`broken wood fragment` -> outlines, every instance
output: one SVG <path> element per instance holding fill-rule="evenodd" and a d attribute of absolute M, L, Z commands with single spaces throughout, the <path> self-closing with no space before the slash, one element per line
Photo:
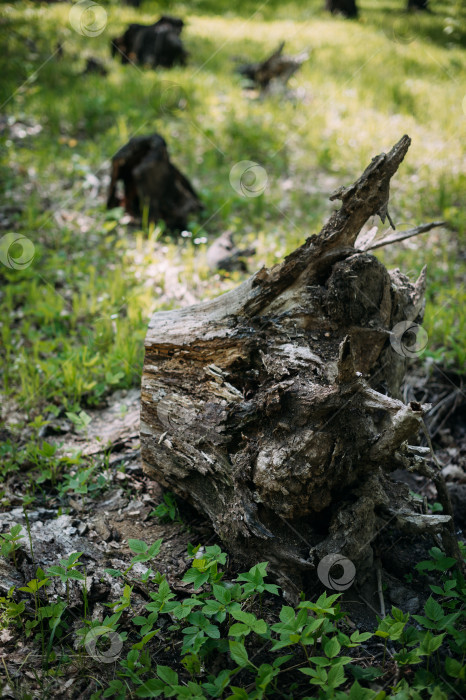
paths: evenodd
<path fill-rule="evenodd" d="M 207 250 L 207 261 L 208 265 L 211 270 L 221 270 L 229 272 L 236 270 L 247 272 L 247 267 L 245 259 L 255 254 L 255 248 L 238 249 L 234 242 L 231 231 L 227 231 L 222 234 L 211 244 Z"/>
<path fill-rule="evenodd" d="M 100 60 L 96 58 L 91 56 L 92 57 L 87 57 L 86 61 L 86 65 L 81 75 L 96 74 L 100 75 L 105 77 L 108 73 L 108 72 L 104 64 Z"/>
<path fill-rule="evenodd" d="M 303 52 L 296 56 L 287 56 L 282 53 L 284 48 L 285 42 L 281 42 L 279 46 L 272 54 L 272 55 L 262 62 L 245 64 L 238 67 L 237 71 L 243 76 L 247 78 L 251 81 L 251 87 L 257 87 L 262 90 L 266 90 L 271 86 L 272 82 L 278 82 L 282 85 L 286 85 L 291 76 L 296 72 L 308 57 L 308 52 Z"/>

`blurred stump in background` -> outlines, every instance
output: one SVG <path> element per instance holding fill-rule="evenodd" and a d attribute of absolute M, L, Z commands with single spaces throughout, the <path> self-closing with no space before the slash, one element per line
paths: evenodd
<path fill-rule="evenodd" d="M 282 54 L 285 42 L 282 42 L 269 58 L 261 62 L 245 64 L 238 67 L 237 71 L 243 76 L 247 78 L 251 81 L 251 88 L 259 87 L 262 90 L 266 90 L 271 86 L 272 82 L 278 82 L 285 85 L 293 74 L 299 69 L 302 64 L 308 57 L 308 52 L 303 52 L 296 56 L 287 56 Z"/>
<path fill-rule="evenodd" d="M 111 52 L 113 57 L 120 55 L 122 64 L 130 62 L 155 68 L 159 67 L 170 68 L 178 64 L 185 66 L 187 54 L 180 36 L 184 23 L 180 18 L 163 15 L 158 21 L 151 25 L 144 25 L 136 23 L 131 24 L 122 36 L 114 38 L 111 42 Z"/>
<path fill-rule="evenodd" d="M 333 14 L 340 14 L 348 18 L 356 18 L 358 15 L 358 9 L 355 0 L 326 0 L 326 9 Z"/>
<path fill-rule="evenodd" d="M 171 231 L 186 229 L 189 216 L 198 212 L 203 208 L 198 196 L 190 182 L 170 161 L 165 140 L 158 133 L 150 136 L 134 137 L 112 157 L 112 172 L 106 208 L 124 207 L 127 213 L 134 217 L 141 217 L 147 207 L 148 220 L 156 222 L 162 219 Z M 120 182 L 123 186 L 123 193 L 119 195 L 118 188 Z"/>

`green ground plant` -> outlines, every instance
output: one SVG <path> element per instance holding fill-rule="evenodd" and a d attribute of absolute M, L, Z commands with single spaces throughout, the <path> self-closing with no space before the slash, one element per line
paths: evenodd
<path fill-rule="evenodd" d="M 12 556 L 16 566 L 16 557 L 15 553 L 20 547 L 20 540 L 24 538 L 24 535 L 20 534 L 22 529 L 20 525 L 14 525 L 9 532 L 0 535 L 0 542 L 1 546 L 0 551 L 1 556 L 7 557 Z"/>
<path fill-rule="evenodd" d="M 416 565 L 420 572 L 436 572 L 437 584 L 430 584 L 433 594 L 425 601 L 423 615 L 410 615 L 393 606 L 372 632 L 354 631 L 340 593 L 323 593 L 314 600 L 301 599 L 297 606 L 279 604 L 280 588 L 267 582 L 267 562 L 262 562 L 231 580 L 225 579 L 226 554 L 217 546 L 188 546 L 190 565 L 182 581 L 193 584 L 194 592 L 184 599 L 172 591 L 164 575 L 149 569 L 127 581 L 119 598 L 106 604 L 112 612 L 101 620 L 87 616 L 86 576 L 79 571 L 81 552 L 75 552 L 45 573 L 38 568 L 36 578 L 0 599 L 2 627 L 22 625 L 39 647 L 43 656 L 42 687 L 68 663 L 75 663 L 73 646 L 76 641 L 83 672 L 91 672 L 92 664 L 102 659 L 111 666 L 113 678 L 98 678 L 93 700 L 100 698 L 223 698 L 231 700 L 259 700 L 279 697 L 393 700 L 420 699 L 448 700 L 454 693 L 460 696 L 466 686 L 466 636 L 465 621 L 466 583 L 458 567 L 437 548 L 431 549 L 431 559 Z M 127 579 L 135 563 L 155 560 L 163 543 L 159 540 L 150 545 L 141 540 L 129 540 L 130 549 L 137 553 L 125 571 L 108 570 L 111 575 Z M 53 576 L 66 583 L 66 600 L 48 601 L 45 592 Z M 150 601 L 143 606 L 147 614 L 133 614 L 134 585 L 148 590 Z M 82 618 L 76 618 L 76 604 L 69 604 L 70 582 L 83 588 Z M 373 656 L 373 644 L 382 639 L 385 649 L 380 663 L 368 665 Z M 157 662 L 161 649 L 173 649 L 171 666 Z M 35 610 L 28 612 L 20 592 L 33 597 Z M 399 669 L 398 680 L 390 685 L 394 661 Z M 71 633 L 72 620 L 81 622 Z M 262 595 L 270 595 L 262 608 Z"/>
<path fill-rule="evenodd" d="M 150 514 L 151 516 L 155 516 L 163 522 L 171 521 L 176 522 L 181 522 L 180 514 L 179 511 L 174 494 L 168 491 L 163 494 L 163 500 Z"/>

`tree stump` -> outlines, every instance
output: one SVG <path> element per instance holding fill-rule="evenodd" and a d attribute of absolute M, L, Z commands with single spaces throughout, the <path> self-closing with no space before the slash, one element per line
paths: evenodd
<path fill-rule="evenodd" d="M 358 9 L 355 0 L 326 0 L 326 9 L 333 14 L 340 14 L 347 18 L 358 18 Z"/>
<path fill-rule="evenodd" d="M 355 564 L 360 582 L 372 568 L 372 540 L 388 521 L 411 530 L 445 528 L 451 517 L 418 514 L 405 486 L 390 479 L 389 473 L 400 467 L 414 469 L 423 461 L 418 449 L 407 444 L 418 432 L 424 408 L 415 402 L 405 406 L 399 394 L 406 361 L 402 338 L 396 335 L 397 324 L 413 326 L 422 320 L 425 273 L 413 284 L 398 269 L 390 273 L 368 250 L 431 228 L 432 224 L 373 242 L 367 235 L 355 242 L 365 222 L 376 214 L 386 221 L 390 181 L 409 148 L 410 140 L 406 135 L 388 153 L 377 156 L 353 185 L 340 188 L 330 199 L 343 201 L 319 234 L 311 237 L 274 269 L 262 269 L 235 290 L 205 303 L 175 311 L 159 312 L 151 318 L 146 339 L 141 405 L 141 451 L 145 473 L 206 513 L 228 550 L 245 565 L 265 560 L 286 592 L 294 598 L 308 577 L 315 577 L 317 564 L 326 554 L 339 552 Z"/>
<path fill-rule="evenodd" d="M 128 214 L 134 217 L 141 217 L 144 207 L 147 207 L 149 220 L 156 222 L 163 219 L 169 229 L 173 231 L 186 229 L 189 215 L 199 212 L 203 207 L 191 183 L 170 161 L 165 140 L 158 133 L 150 136 L 134 137 L 116 153 L 112 160 L 111 179 L 107 201 L 107 209 L 123 205 Z M 124 196 L 120 196 L 118 192 L 119 181 L 123 182 Z"/>
<path fill-rule="evenodd" d="M 294 57 L 283 55 L 283 51 L 285 42 L 281 42 L 277 49 L 264 61 L 256 63 L 243 64 L 237 68 L 239 73 L 250 80 L 253 88 L 257 87 L 262 90 L 268 89 L 272 81 L 285 85 L 293 74 L 298 70 L 304 61 L 308 59 L 308 54 L 304 52 Z"/>
<path fill-rule="evenodd" d="M 429 9 L 428 6 L 428 0 L 408 0 L 407 7 L 408 11 L 412 10 L 419 11 L 426 11 Z"/>
<path fill-rule="evenodd" d="M 122 64 L 130 62 L 155 68 L 159 66 L 167 68 L 171 68 L 177 64 L 185 66 L 187 55 L 180 36 L 184 23 L 180 18 L 163 15 L 158 21 L 151 25 L 145 25 L 136 23 L 130 24 L 124 34 L 111 40 L 111 52 L 113 57 L 120 55 Z"/>

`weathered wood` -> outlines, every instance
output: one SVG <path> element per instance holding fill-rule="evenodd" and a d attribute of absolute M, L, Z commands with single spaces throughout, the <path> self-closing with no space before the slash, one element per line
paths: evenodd
<path fill-rule="evenodd" d="M 263 90 L 268 89 L 273 81 L 285 85 L 293 74 L 298 70 L 304 61 L 308 59 L 308 54 L 304 52 L 294 57 L 283 55 L 283 51 L 285 42 L 282 42 L 274 52 L 265 60 L 261 62 L 244 64 L 238 67 L 238 72 L 252 82 L 251 87 L 257 87 Z"/>
<path fill-rule="evenodd" d="M 113 57 L 120 57 L 123 64 L 131 62 L 136 64 L 145 65 L 155 68 L 159 66 L 169 68 L 177 64 L 185 66 L 187 55 L 180 36 L 184 23 L 180 18 L 163 15 L 158 21 L 151 25 L 146 25 L 134 23 L 129 26 L 122 36 L 111 39 L 111 52 Z"/>
<path fill-rule="evenodd" d="M 96 74 L 103 76 L 107 76 L 108 72 L 104 64 L 100 60 L 96 58 L 91 56 L 92 57 L 87 57 L 86 61 L 86 65 L 81 75 Z"/>
<path fill-rule="evenodd" d="M 191 183 L 170 161 L 166 143 L 159 134 L 148 136 L 134 137 L 112 157 L 111 179 L 107 202 L 107 209 L 123 205 L 130 216 L 141 217 L 144 207 L 147 207 L 149 220 L 155 221 L 164 220 L 168 228 L 175 231 L 185 229 L 190 215 L 200 211 L 203 207 Z M 124 198 L 120 197 L 117 190 L 119 180 L 124 184 Z"/>
<path fill-rule="evenodd" d="M 428 6 L 428 0 L 408 0 L 407 7 L 408 10 L 413 10 L 420 11 L 418 10 L 426 11 L 429 9 Z"/>
<path fill-rule="evenodd" d="M 233 235 L 231 231 L 225 231 L 211 244 L 207 250 L 206 258 L 208 265 L 211 270 L 222 270 L 230 272 L 236 270 L 247 272 L 247 267 L 245 259 L 255 254 L 255 249 L 251 247 L 246 249 L 238 249 L 233 240 Z"/>
<path fill-rule="evenodd" d="M 410 139 L 405 135 L 388 153 L 377 156 L 353 185 L 340 188 L 331 198 L 343 201 L 319 234 L 310 238 L 276 267 L 259 271 L 235 290 L 206 303 L 174 311 L 155 313 L 149 324 L 142 381 L 141 448 L 145 473 L 190 501 L 209 516 L 217 532 L 232 553 L 245 562 L 269 561 L 273 572 L 290 595 L 296 594 L 307 574 L 315 576 L 317 562 L 327 553 L 340 552 L 355 563 L 360 581 L 372 567 L 371 541 L 390 519 L 401 527 L 444 527 L 444 522 L 415 514 L 406 486 L 391 482 L 387 474 L 400 466 L 415 465 L 419 457 L 406 442 L 418 433 L 424 407 L 401 402 L 400 390 L 406 358 L 391 347 L 390 339 L 394 326 L 403 321 L 422 322 L 425 273 L 414 286 L 399 270 L 389 273 L 375 257 L 353 247 L 366 220 L 377 214 L 386 221 L 390 181 L 408 150 Z"/>
<path fill-rule="evenodd" d="M 326 0 L 326 9 L 333 14 L 340 14 L 347 18 L 356 18 L 358 15 L 358 9 L 355 0 Z"/>

